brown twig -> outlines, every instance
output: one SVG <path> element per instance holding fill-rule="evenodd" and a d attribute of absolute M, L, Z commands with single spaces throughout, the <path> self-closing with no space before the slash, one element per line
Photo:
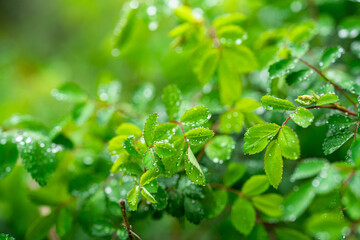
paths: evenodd
<path fill-rule="evenodd" d="M 227 186 L 215 183 L 210 183 L 210 186 L 213 188 L 221 189 L 226 191 L 231 192 L 241 197 L 245 196 L 243 194 L 243 193 L 235 189 L 228 187 Z"/>
<path fill-rule="evenodd" d="M 309 106 L 311 107 L 306 107 L 306 109 L 319 109 L 323 108 L 332 109 L 344 112 L 350 115 L 354 116 L 358 115 L 356 113 L 350 110 L 344 108 L 340 108 L 336 106 Z"/>
<path fill-rule="evenodd" d="M 120 203 L 122 213 L 124 226 L 126 229 L 130 240 L 131 240 L 135 239 L 133 237 L 133 233 L 126 214 L 125 204 L 125 200 L 121 199 L 119 202 L 119 205 Z"/>
<path fill-rule="evenodd" d="M 329 83 L 343 95 L 357 108 L 358 107 L 356 102 L 353 101 L 341 88 L 341 87 L 334 83 L 329 79 L 318 69 L 306 61 L 301 58 L 297 58 L 298 60 L 313 70 L 326 81 Z"/>

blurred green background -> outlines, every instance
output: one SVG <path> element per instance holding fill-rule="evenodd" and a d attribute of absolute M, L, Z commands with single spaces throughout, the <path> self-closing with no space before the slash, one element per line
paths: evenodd
<path fill-rule="evenodd" d="M 120 54 L 112 48 L 113 31 L 121 15 L 121 10 L 124 0 L 2 0 L 0 4 L 0 123 L 16 113 L 32 115 L 50 127 L 72 111 L 73 106 L 59 102 L 51 96 L 51 90 L 68 81 L 75 82 L 91 96 L 96 99 L 97 82 L 103 73 L 110 73 L 122 83 L 121 102 L 132 104 L 136 102 L 158 100 L 163 87 L 170 83 L 176 83 L 185 95 L 193 96 L 197 91 L 202 89 L 193 72 L 190 61 L 191 51 L 170 48 L 172 40 L 168 35 L 169 31 L 179 24 L 179 20 L 173 15 L 173 9 L 183 3 L 187 3 L 202 14 L 210 22 L 218 15 L 231 12 L 241 12 L 248 16 L 245 28 L 248 32 L 248 40 L 244 43 L 253 48 L 260 34 L 269 29 L 294 26 L 308 20 L 317 21 L 318 36 L 311 42 L 315 58 L 325 47 L 340 44 L 349 52 L 344 61 L 350 63 L 348 73 L 357 77 L 360 72 L 359 68 L 360 44 L 357 33 L 353 36 L 343 35 L 341 24 L 349 16 L 359 17 L 359 3 L 355 1 L 339 0 L 293 0 L 186 0 L 182 1 L 174 0 L 131 0 L 132 4 L 144 4 L 149 5 L 139 15 L 127 46 Z M 180 237 L 181 227 L 175 218 L 167 216 L 160 221 L 154 221 L 150 224 L 148 219 L 136 223 L 141 235 L 159 239 L 166 233 L 181 239 L 221 239 L 221 232 L 227 232 L 229 239 L 237 234 L 226 219 L 216 219 L 210 224 L 215 224 L 222 231 L 212 232 L 206 228 L 207 221 L 198 227 L 192 225 Z M 27 218 L 20 219 L 18 223 L 12 222 L 3 229 L 14 229 L 14 235 L 23 236 L 25 229 L 38 214 L 36 205 L 30 204 L 26 195 L 25 174 L 23 169 L 19 168 L 0 184 L 1 194 L 8 195 L 1 209 L 17 209 L 16 217 L 26 211 Z M 311 127 L 299 133 L 303 148 L 308 150 L 301 153 L 305 157 L 322 156 L 321 144 L 327 129 L 320 126 L 316 138 L 308 134 L 315 130 Z M 249 77 L 243 89 L 256 89 L 256 91 L 244 91 L 244 95 L 250 95 L 258 99 L 270 86 L 257 72 Z M 282 115 L 264 114 L 264 120 L 283 122 Z M 150 112 L 157 108 L 156 104 L 143 110 Z M 20 188 L 14 195 L 11 188 L 14 184 Z M 346 153 L 342 152 L 330 157 L 334 160 Z M 284 186 L 283 193 L 289 190 L 291 186 Z M 17 203 L 22 198 L 25 202 Z M 4 211 L 0 216 L 8 214 Z M 223 221 L 224 225 L 218 226 Z"/>

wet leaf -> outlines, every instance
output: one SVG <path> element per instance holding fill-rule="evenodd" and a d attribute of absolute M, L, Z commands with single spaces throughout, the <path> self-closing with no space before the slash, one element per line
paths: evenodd
<path fill-rule="evenodd" d="M 187 153 L 187 157 L 185 160 L 185 167 L 186 173 L 188 177 L 192 182 L 196 184 L 203 185 L 205 184 L 205 177 L 192 151 L 189 146 Z"/>
<path fill-rule="evenodd" d="M 278 138 L 278 142 L 280 146 L 282 156 L 289 159 L 294 160 L 298 159 L 300 156 L 300 147 L 299 140 L 295 132 L 290 128 L 286 126 L 283 126 L 279 132 Z"/>
<path fill-rule="evenodd" d="M 127 198 L 128 204 L 130 209 L 134 211 L 136 211 L 137 210 L 138 200 L 140 192 L 140 187 L 138 186 L 134 186 L 128 193 Z"/>
<path fill-rule="evenodd" d="M 233 151 L 235 147 L 235 142 L 232 138 L 232 137 L 224 135 L 220 135 L 222 136 L 215 136 L 207 145 L 205 149 L 205 152 L 208 157 L 215 163 L 217 163 L 229 160 Z"/>
<path fill-rule="evenodd" d="M 154 136 L 155 128 L 157 124 L 157 122 L 158 114 L 156 113 L 152 114 L 147 118 L 147 119 L 145 123 L 144 130 L 144 136 L 146 144 L 150 147 L 153 146 L 154 142 Z"/>
<path fill-rule="evenodd" d="M 286 111 L 295 110 L 296 108 L 294 104 L 287 100 L 278 98 L 272 96 L 266 95 L 261 98 L 261 102 L 264 108 L 268 110 Z"/>
<path fill-rule="evenodd" d="M 313 114 L 307 109 L 306 109 L 302 107 L 297 107 L 295 111 L 295 112 L 290 115 L 292 120 L 298 125 L 304 128 L 306 128 L 311 125 L 312 122 L 314 118 Z"/>
<path fill-rule="evenodd" d="M 298 165 L 293 174 L 291 177 L 291 181 L 295 181 L 297 180 L 309 178 L 315 176 L 319 173 L 320 173 L 323 168 L 328 164 L 326 161 L 327 160 L 319 159 L 314 158 L 316 159 L 308 159 L 303 161 Z"/>
<path fill-rule="evenodd" d="M 293 59 L 284 59 L 272 64 L 269 68 L 269 75 L 270 79 L 278 78 L 281 77 L 286 74 L 290 73 L 290 70 L 295 68 L 295 63 Z"/>
<path fill-rule="evenodd" d="M 339 102 L 339 99 L 337 95 L 333 94 L 324 94 L 322 95 L 321 95 L 319 99 L 316 102 L 316 104 L 317 106 L 324 105 L 337 102 L 338 100 Z"/>
<path fill-rule="evenodd" d="M 167 114 L 170 120 L 177 120 L 181 103 L 181 93 L 179 89 L 176 85 L 170 85 L 165 88 L 164 89 L 162 93 L 162 101 L 166 109 Z"/>
<path fill-rule="evenodd" d="M 283 215 L 282 205 L 283 203 L 283 198 L 282 196 L 278 194 L 270 193 L 271 194 L 267 194 L 253 197 L 252 200 L 254 207 L 260 211 L 271 217 L 279 217 Z"/>
<path fill-rule="evenodd" d="M 245 235 L 248 235 L 252 230 L 255 224 L 255 220 L 256 216 L 255 210 L 252 205 L 247 199 L 239 197 L 234 203 L 231 212 L 231 221 L 236 230 Z"/>
<path fill-rule="evenodd" d="M 345 52 L 343 48 L 339 46 L 335 46 L 337 47 L 333 47 L 326 49 L 321 58 L 321 60 L 319 64 L 321 69 L 324 69 L 328 67 L 343 55 Z"/>
<path fill-rule="evenodd" d="M 214 134 L 213 131 L 207 128 L 195 128 L 185 133 L 185 135 L 188 140 L 189 144 L 194 145 L 199 145 L 204 143 L 208 141 L 212 138 Z"/>
<path fill-rule="evenodd" d="M 323 144 L 323 150 L 325 155 L 327 155 L 331 154 L 337 150 L 351 138 L 353 137 L 354 133 L 352 132 L 342 132 L 344 133 L 339 133 L 330 137 L 326 138 Z"/>
<path fill-rule="evenodd" d="M 268 178 L 270 183 L 273 187 L 277 189 L 281 181 L 283 172 L 283 162 L 281 149 L 280 145 L 277 140 L 273 140 L 269 145 L 266 150 L 264 160 L 264 164 L 265 172 Z"/>
<path fill-rule="evenodd" d="M 244 152 L 248 154 L 254 154 L 259 152 L 263 150 L 271 140 L 278 132 L 280 128 L 280 126 L 275 124 L 269 123 L 262 123 L 264 124 L 259 124 L 252 127 L 248 129 L 248 130 L 245 134 L 244 140 L 245 142 L 243 148 L 244 146 Z"/>
<path fill-rule="evenodd" d="M 210 112 L 207 108 L 202 106 L 198 106 L 186 111 L 181 117 L 180 122 L 185 125 L 194 127 L 198 127 L 203 125 L 209 120 L 211 116 Z"/>
<path fill-rule="evenodd" d="M 269 187 L 269 183 L 268 178 L 264 175 L 254 175 L 245 182 L 241 190 L 244 195 L 249 196 L 255 196 L 260 194 L 266 191 Z"/>

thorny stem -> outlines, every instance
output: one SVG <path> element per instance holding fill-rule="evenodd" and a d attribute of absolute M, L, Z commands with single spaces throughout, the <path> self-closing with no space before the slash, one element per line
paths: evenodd
<path fill-rule="evenodd" d="M 359 108 L 358 107 L 357 103 L 352 100 L 341 88 L 341 87 L 334 83 L 329 79 L 318 69 L 306 61 L 301 58 L 296 58 L 300 61 L 306 65 L 313 70 L 326 81 L 329 83 L 343 95 L 357 108 Z"/>
<path fill-rule="evenodd" d="M 126 214 L 125 204 L 125 200 L 121 199 L 119 202 L 119 205 L 120 203 L 122 213 L 124 226 L 126 229 L 130 240 L 131 240 L 135 239 L 133 237 L 133 233 Z"/>
<path fill-rule="evenodd" d="M 221 189 L 226 191 L 231 192 L 241 197 L 243 197 L 243 193 L 235 189 L 219 184 L 215 183 L 210 183 L 210 186 L 213 188 Z"/>

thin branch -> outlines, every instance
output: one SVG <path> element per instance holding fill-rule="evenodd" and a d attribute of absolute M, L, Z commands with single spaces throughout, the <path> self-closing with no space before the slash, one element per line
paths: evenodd
<path fill-rule="evenodd" d="M 137 239 L 142 240 L 134 231 L 130 230 L 131 232 Z"/>
<path fill-rule="evenodd" d="M 210 183 L 210 186 L 213 188 L 221 189 L 226 191 L 231 192 L 241 197 L 243 197 L 243 193 L 235 189 L 219 184 L 215 183 Z"/>
<path fill-rule="evenodd" d="M 123 219 L 124 225 L 126 229 L 130 240 L 131 240 L 135 239 L 133 237 L 133 233 L 126 214 L 125 204 L 125 200 L 121 199 L 119 202 L 119 205 L 120 203 Z"/>
<path fill-rule="evenodd" d="M 332 109 L 344 112 L 350 115 L 354 116 L 358 115 L 356 113 L 350 110 L 343 108 L 342 108 L 335 106 L 309 106 L 311 107 L 306 107 L 306 109 L 318 109 L 323 108 Z"/>
<path fill-rule="evenodd" d="M 334 83 L 329 79 L 318 69 L 306 61 L 301 58 L 297 58 L 298 60 L 313 70 L 326 81 L 329 83 L 343 95 L 357 108 L 358 107 L 356 102 L 353 101 L 341 88 L 341 87 Z"/>
<path fill-rule="evenodd" d="M 177 121 L 173 120 L 172 120 L 169 122 L 177 124 L 180 128 L 184 137 L 185 141 L 187 144 L 190 149 L 190 146 L 185 135 L 185 132 L 183 127 L 181 123 Z"/>

